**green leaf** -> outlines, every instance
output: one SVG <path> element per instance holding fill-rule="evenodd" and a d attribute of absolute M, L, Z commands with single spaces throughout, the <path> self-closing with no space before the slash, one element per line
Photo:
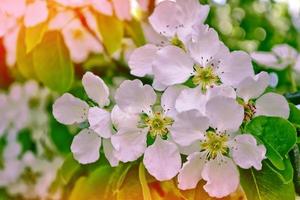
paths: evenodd
<path fill-rule="evenodd" d="M 134 42 L 138 47 L 144 45 L 146 42 L 142 27 L 140 22 L 135 19 L 130 20 L 132 21 L 126 21 L 125 24 L 125 28 L 126 34 L 132 38 Z"/>
<path fill-rule="evenodd" d="M 289 102 L 290 112 L 289 118 L 288 120 L 293 123 L 299 126 L 300 126 L 300 111 L 294 104 L 290 103 Z"/>
<path fill-rule="evenodd" d="M 26 28 L 25 35 L 26 53 L 28 53 L 32 51 L 42 40 L 45 33 L 47 29 L 47 22 L 43 22 L 45 23 L 41 23 L 33 27 Z"/>
<path fill-rule="evenodd" d="M 300 194 L 300 149 L 299 151 L 300 147 L 299 145 L 296 145 L 293 150 L 290 154 L 291 155 L 291 159 L 292 165 L 294 169 L 294 180 L 295 188 L 297 193 Z"/>
<path fill-rule="evenodd" d="M 272 167 L 272 163 L 268 162 L 266 162 L 266 165 L 268 165 L 281 179 L 284 184 L 287 184 L 293 181 L 294 172 L 293 167 L 291 163 L 290 159 L 284 159 L 284 166 L 285 164 L 284 170 L 280 170 L 273 166 Z"/>
<path fill-rule="evenodd" d="M 52 89 L 59 92 L 64 92 L 69 90 L 73 82 L 74 74 L 74 69 L 73 64 L 70 58 L 68 50 L 64 43 L 63 39 L 59 32 L 53 31 L 55 32 L 50 32 L 46 33 L 42 41 L 33 51 L 33 58 L 35 71 L 39 80 L 47 86 Z"/>
<path fill-rule="evenodd" d="M 147 182 L 145 172 L 145 168 L 143 162 L 140 162 L 139 169 L 139 180 L 142 187 L 143 195 L 143 199 L 146 200 L 150 200 L 152 199 L 151 196 L 150 190 Z"/>
<path fill-rule="evenodd" d="M 75 159 L 74 161 L 73 155 L 70 153 L 66 158 L 62 166 L 59 171 L 59 174 L 62 180 L 63 184 L 67 185 L 75 174 L 80 170 L 80 166 L 81 166 Z"/>
<path fill-rule="evenodd" d="M 108 53 L 111 55 L 115 52 L 121 48 L 123 36 L 124 34 L 124 29 L 122 21 L 113 16 L 108 16 L 100 14 L 96 14 L 97 25 L 100 33 L 101 34 L 103 43 Z"/>
<path fill-rule="evenodd" d="M 286 157 L 288 153 L 293 147 L 296 143 L 297 138 L 296 137 L 296 130 L 292 124 L 286 120 L 282 118 L 276 117 L 270 117 L 260 116 L 255 118 L 245 126 L 245 131 L 250 133 L 256 137 L 263 142 L 267 149 L 267 153 L 266 155 L 270 160 L 274 166 L 281 170 L 284 170 L 284 163 L 283 161 Z"/>
<path fill-rule="evenodd" d="M 18 141 L 21 145 L 22 149 L 22 153 L 24 153 L 28 151 L 31 151 L 36 152 L 36 144 L 32 137 L 32 132 L 28 129 L 22 129 L 22 130 L 18 132 L 17 141 L 18 139 Z"/>
<path fill-rule="evenodd" d="M 258 171 L 254 170 L 253 168 L 249 169 L 240 169 L 240 178 L 241 184 L 243 189 L 246 194 L 248 200 L 295 200 L 295 195 L 294 186 L 292 182 L 288 183 L 289 184 L 284 184 L 282 180 L 270 167 L 270 166 L 263 162 L 263 166 L 262 170 Z"/>
<path fill-rule="evenodd" d="M 16 60 L 18 69 L 20 72 L 24 77 L 29 79 L 32 78 L 36 79 L 37 76 L 36 75 L 33 64 L 33 57 L 32 53 L 26 53 L 25 36 L 25 29 L 23 26 L 20 30 L 17 41 Z"/>
<path fill-rule="evenodd" d="M 50 136 L 54 144 L 58 150 L 62 153 L 68 153 L 70 152 L 70 148 L 72 141 L 73 137 L 66 126 L 57 122 L 54 118 L 55 117 L 51 116 L 49 122 L 50 120 Z"/>

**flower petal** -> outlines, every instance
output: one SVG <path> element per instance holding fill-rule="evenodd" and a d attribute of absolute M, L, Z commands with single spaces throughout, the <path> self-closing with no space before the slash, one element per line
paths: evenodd
<path fill-rule="evenodd" d="M 110 1 L 106 0 L 89 0 L 90 2 L 90 3 L 94 9 L 100 13 L 110 16 L 114 15 L 113 14 L 113 9 L 111 4 Z"/>
<path fill-rule="evenodd" d="M 286 99 L 281 95 L 274 93 L 270 93 L 272 92 L 265 94 L 258 99 L 257 99 L 255 104 L 256 110 L 256 116 L 261 116 L 259 115 L 268 116 L 274 116 L 281 117 L 287 119 L 288 119 L 289 115 L 290 112 L 288 103 Z"/>
<path fill-rule="evenodd" d="M 88 114 L 88 121 L 90 125 L 90 129 L 91 129 L 97 133 L 100 136 L 104 138 L 109 138 L 112 134 L 112 124 L 110 114 L 109 112 L 103 109 L 96 107 L 92 107 L 94 108 L 90 108 Z"/>
<path fill-rule="evenodd" d="M 198 23 L 204 23 L 208 15 L 210 9 L 208 5 L 201 5 L 198 1 L 192 0 L 176 0 L 177 5 L 180 7 L 181 12 L 183 20 L 182 22 L 184 25 L 188 25 L 192 27 L 194 25 Z"/>
<path fill-rule="evenodd" d="M 266 148 L 262 145 L 257 145 L 256 139 L 251 135 L 249 134 L 242 134 L 244 135 L 239 135 L 234 138 L 233 141 L 231 145 L 231 154 L 233 159 L 236 164 L 242 168 L 247 169 L 253 167 L 257 170 L 261 170 L 262 166 L 262 161 L 265 157 L 266 152 Z"/>
<path fill-rule="evenodd" d="M 146 150 L 144 154 L 144 157 L 143 162 L 148 172 L 158 180 L 161 181 L 169 180 L 176 176 L 179 171 L 181 167 L 181 159 L 180 154 L 176 145 L 173 143 L 169 141 L 165 140 L 163 140 L 159 137 L 157 137 L 153 145 L 149 146 Z"/>
<path fill-rule="evenodd" d="M 88 119 L 87 118 L 87 117 L 89 106 L 87 103 L 79 99 L 68 93 L 66 93 L 57 99 L 53 105 L 53 114 L 57 121 L 64 124 L 69 125 L 76 123 L 81 123 Z"/>
<path fill-rule="evenodd" d="M 165 112 L 165 115 L 169 116 L 174 118 L 177 114 L 177 110 L 175 108 L 175 103 L 178 96 L 180 94 L 184 87 L 180 86 L 171 86 L 173 87 L 168 87 L 162 95 L 161 100 L 161 105 Z"/>
<path fill-rule="evenodd" d="M 201 174 L 205 163 L 206 161 L 205 157 L 199 152 L 195 152 L 187 157 L 187 161 L 183 164 L 183 166 L 179 172 L 178 177 L 178 185 L 179 189 L 185 190 L 188 189 L 192 189 L 196 187 L 198 183 L 202 178 Z"/>
<path fill-rule="evenodd" d="M 229 54 L 227 54 L 221 59 L 221 63 L 219 65 L 219 72 L 218 72 L 222 82 L 225 84 L 233 86 L 237 86 L 238 82 L 239 83 L 245 78 L 249 76 L 254 76 L 253 66 L 252 65 L 251 61 L 251 57 L 246 53 L 242 51 L 234 51 Z"/>
<path fill-rule="evenodd" d="M 70 22 L 62 29 L 62 33 L 64 38 L 64 40 L 70 52 L 70 55 L 73 61 L 77 63 L 81 63 L 87 59 L 90 53 L 98 53 L 102 52 L 103 48 L 101 44 L 99 42 L 82 24 L 80 20 L 76 18 L 77 19 L 74 19 Z"/>
<path fill-rule="evenodd" d="M 114 8 L 115 12 L 117 16 L 120 20 L 131 20 L 130 5 L 130 1 L 128 0 L 112 0 L 112 1 Z"/>
<path fill-rule="evenodd" d="M 154 78 L 153 81 L 152 86 L 155 90 L 159 91 L 163 91 L 169 86 L 166 86 L 158 81 Z"/>
<path fill-rule="evenodd" d="M 110 101 L 109 100 L 109 90 L 107 86 L 101 78 L 97 76 L 90 72 L 86 72 L 83 77 L 82 79 L 82 83 L 85 90 L 90 99 L 91 99 L 97 103 L 100 107 L 103 107 L 109 105 Z"/>
<path fill-rule="evenodd" d="M 278 66 L 280 64 L 278 59 L 273 53 L 265 52 L 252 52 L 251 55 L 252 59 L 257 63 L 261 65 L 264 65 L 265 67 L 276 68 L 278 68 L 274 66 Z"/>
<path fill-rule="evenodd" d="M 138 3 L 141 8 L 143 11 L 147 11 L 150 3 L 150 0 L 138 0 Z"/>
<path fill-rule="evenodd" d="M 153 71 L 155 78 L 158 81 L 163 84 L 167 86 L 168 86 L 185 82 L 192 75 L 193 71 L 193 62 L 191 58 L 181 49 L 177 47 L 173 46 L 168 46 L 163 48 L 157 52 L 157 56 L 154 61 L 153 64 Z"/>
<path fill-rule="evenodd" d="M 135 79 L 137 80 L 130 81 L 132 80 L 127 80 L 123 82 L 117 90 L 115 95 L 115 99 L 118 106 L 122 111 L 130 113 L 140 113 L 143 111 L 149 111 L 151 107 L 156 101 L 156 94 L 151 86 L 147 85 L 143 85 L 142 81 Z"/>
<path fill-rule="evenodd" d="M 199 87 L 195 87 L 197 88 L 189 88 L 185 89 L 181 92 L 177 98 L 175 106 L 178 112 L 182 112 L 191 110 L 195 109 L 204 114 L 205 112 L 206 97 L 202 92 L 201 88 Z"/>
<path fill-rule="evenodd" d="M 286 66 L 290 64 L 295 60 L 298 54 L 296 50 L 292 47 L 286 44 L 278 44 L 280 45 L 275 45 L 272 49 L 273 52 L 282 60 L 286 63 Z"/>
<path fill-rule="evenodd" d="M 189 155 L 195 152 L 199 152 L 199 148 L 201 144 L 200 141 L 197 141 L 187 146 L 183 146 L 179 145 L 178 144 L 179 152 L 184 155 Z"/>
<path fill-rule="evenodd" d="M 109 162 L 112 167 L 114 167 L 118 165 L 119 164 L 119 160 L 117 158 L 114 153 L 115 150 L 112 144 L 110 139 L 103 139 L 103 148 L 105 156 Z"/>
<path fill-rule="evenodd" d="M 145 133 L 140 130 L 136 129 L 134 130 L 121 130 L 116 134 L 114 134 L 111 138 L 112 145 L 114 146 L 115 150 L 115 155 L 120 161 L 125 162 L 133 161 L 137 160 L 140 156 L 142 156 L 146 148 L 146 137 L 147 137 L 146 133 Z"/>
<path fill-rule="evenodd" d="M 74 137 L 71 147 L 71 151 L 72 151 L 74 157 L 79 163 L 84 164 L 92 163 L 98 160 L 100 156 L 99 151 L 99 150 L 101 146 L 101 137 L 97 134 L 91 130 L 87 129 L 84 129 Z"/>
<path fill-rule="evenodd" d="M 187 47 L 190 54 L 192 58 L 198 62 L 202 67 L 206 67 L 207 63 L 210 63 L 215 57 L 218 53 L 220 51 L 221 45 L 217 32 L 212 28 L 209 28 L 208 25 L 199 24 L 199 25 L 193 28 L 197 29 L 196 34 L 193 34 L 192 39 L 187 43 Z"/>
<path fill-rule="evenodd" d="M 67 11 L 65 11 L 57 13 L 50 21 L 48 26 L 50 30 L 59 30 L 61 29 L 69 23 L 75 17 L 75 13 L 73 11 L 69 10 Z"/>
<path fill-rule="evenodd" d="M 237 190 L 237 189 L 239 185 L 239 174 L 238 170 L 236 166 L 230 158 L 223 156 L 225 157 L 222 157 L 222 163 L 221 160 L 214 159 L 207 162 L 204 166 L 202 173 L 202 178 L 208 182 L 204 185 L 204 187 L 205 191 L 208 192 L 211 197 L 215 197 L 220 198 L 224 197 Z"/>
<path fill-rule="evenodd" d="M 123 112 L 116 104 L 113 109 L 111 115 L 111 119 L 113 123 L 113 124 L 117 129 L 130 128 L 128 129 L 132 128 L 137 127 L 137 126 L 139 119 L 139 115 L 127 113 Z"/>
<path fill-rule="evenodd" d="M 236 102 L 236 100 L 228 97 L 218 96 L 216 96 L 208 101 L 206 105 L 206 116 L 209 118 L 211 126 L 218 129 L 218 131 L 222 132 L 225 131 L 234 132 L 238 130 L 243 121 L 244 117 L 244 110 L 242 106 Z"/>
<path fill-rule="evenodd" d="M 269 84 L 269 76 L 267 72 L 262 72 L 252 77 L 248 77 L 246 78 L 238 84 L 237 89 L 237 95 L 242 98 L 243 98 L 244 101 L 247 102 L 251 99 L 255 99 L 261 95 L 265 91 Z"/>
<path fill-rule="evenodd" d="M 25 12 L 26 8 L 26 0 L 1 0 L 0 3 L 0 9 L 8 15 L 15 17 L 13 18 L 18 18 L 23 16 Z"/>
<path fill-rule="evenodd" d="M 152 26 L 156 32 L 167 37 L 171 37 L 175 36 L 176 31 L 176 27 L 180 26 L 180 22 L 178 19 L 179 10 L 178 7 L 175 2 L 170 1 L 168 0 L 169 1 L 164 1 L 158 4 L 155 8 L 152 14 L 149 18 L 149 22 Z"/>
<path fill-rule="evenodd" d="M 206 19 L 208 15 L 210 8 L 208 5 L 201 5 L 198 1 L 192 0 L 177 0 L 176 2 L 179 7 L 180 12 L 178 15 L 180 21 L 183 26 L 179 26 L 177 29 L 177 34 L 178 38 L 185 43 L 189 42 L 191 32 L 193 32 L 193 27 L 197 26 L 198 25 L 202 25 Z"/>
<path fill-rule="evenodd" d="M 205 131 L 209 128 L 209 119 L 204 116 L 196 110 L 192 110 L 190 111 L 186 111 L 179 114 L 175 120 L 175 121 L 170 129 L 170 132 L 174 141 L 180 145 L 182 146 L 186 146 L 190 145 L 195 141 L 203 139 Z"/>
<path fill-rule="evenodd" d="M 48 14 L 47 1 L 37 0 L 27 6 L 24 19 L 24 23 L 26 27 L 31 27 L 43 22 L 46 21 L 48 17 Z"/>
<path fill-rule="evenodd" d="M 148 44 L 139 48 L 135 49 L 131 55 L 128 63 L 131 70 L 131 74 L 136 75 L 134 76 L 142 77 L 146 75 L 151 75 L 153 74 L 152 69 L 152 63 L 156 55 L 157 50 L 158 52 L 158 47 L 155 47 L 157 46 L 150 44 Z"/>
<path fill-rule="evenodd" d="M 223 96 L 231 98 L 236 99 L 236 93 L 234 89 L 230 86 L 226 85 L 218 85 L 220 86 L 215 86 L 211 88 L 208 88 L 207 93 L 207 99 L 210 99 L 217 96 Z"/>

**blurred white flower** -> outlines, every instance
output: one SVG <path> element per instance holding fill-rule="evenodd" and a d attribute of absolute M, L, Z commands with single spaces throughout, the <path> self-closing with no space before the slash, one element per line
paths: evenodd
<path fill-rule="evenodd" d="M 278 70 L 282 70 L 288 67 L 292 67 L 297 73 L 300 73 L 300 56 L 296 50 L 292 47 L 287 44 L 278 44 L 280 45 L 276 45 L 273 47 L 271 52 L 263 52 L 257 51 L 259 52 L 253 52 L 251 55 L 253 60 L 259 64 L 260 64 L 266 67 Z"/>
<path fill-rule="evenodd" d="M 28 199 L 39 199 L 43 200 L 50 199 L 51 195 L 49 190 L 52 184 L 56 177 L 57 172 L 62 163 L 62 158 L 58 157 L 50 161 L 36 156 L 31 152 L 27 152 L 22 158 L 23 170 L 18 180 L 7 187 L 8 193 L 14 196 L 20 195 Z"/>
<path fill-rule="evenodd" d="M 64 38 L 66 44 L 70 52 L 72 60 L 77 63 L 80 63 L 86 60 L 90 53 L 100 53 L 104 50 L 101 44 L 81 23 L 79 19 L 74 19 L 65 26 L 62 31 Z"/>
<path fill-rule="evenodd" d="M 15 182 L 19 177 L 23 171 L 24 167 L 23 163 L 20 161 L 18 157 L 21 153 L 21 146 L 17 142 L 15 137 L 8 137 L 10 138 L 6 140 L 6 144 L 3 151 L 2 159 L 0 160 L 2 165 L 0 171 L 0 187 L 6 187 L 11 184 Z"/>
<path fill-rule="evenodd" d="M 24 25 L 27 27 L 32 27 L 38 24 L 46 21 L 48 17 L 48 12 L 47 1 L 41 0 L 36 0 L 31 3 L 27 4 L 27 5 L 24 17 Z"/>

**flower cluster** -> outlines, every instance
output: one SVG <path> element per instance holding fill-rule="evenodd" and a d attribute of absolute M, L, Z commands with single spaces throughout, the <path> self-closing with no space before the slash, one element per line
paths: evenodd
<path fill-rule="evenodd" d="M 97 27 L 96 15 L 101 14 L 107 16 L 111 16 L 116 15 L 119 20 L 131 20 L 134 10 L 137 7 L 142 10 L 147 10 L 149 5 L 149 0 L 115 0 L 111 1 L 105 0 L 57 0 L 53 1 L 45 0 L 35 0 L 31 1 L 21 0 L 4 0 L 0 2 L 0 38 L 3 38 L 3 42 L 6 52 L 6 62 L 8 66 L 14 66 L 16 62 L 17 41 L 20 34 L 20 29 L 24 28 L 31 30 L 36 30 L 37 32 L 58 31 L 62 33 L 65 43 L 69 50 L 72 60 L 76 63 L 80 63 L 86 60 L 90 53 L 102 53 L 103 49 L 101 35 Z"/>
<path fill-rule="evenodd" d="M 257 116 L 275 116 L 287 119 L 289 115 L 289 105 L 283 96 L 272 92 L 264 93 L 269 84 L 269 76 L 265 71 L 255 75 L 251 61 L 251 57 L 243 51 L 230 51 L 220 40 L 215 30 L 204 24 L 210 7 L 199 4 L 197 0 L 184 0 L 170 1 L 160 2 L 148 19 L 153 29 L 153 43 L 138 48 L 131 55 L 129 62 L 131 74 L 140 77 L 149 76 L 153 77 L 153 85 L 144 84 L 139 79 L 123 81 L 116 91 L 114 97 L 109 98 L 109 88 L 100 77 L 88 72 L 83 76 L 82 83 L 89 100 L 85 101 L 67 93 L 58 98 L 53 106 L 53 114 L 58 121 L 67 125 L 76 124 L 84 128 L 79 134 L 74 137 L 71 148 L 75 159 L 84 164 L 96 162 L 100 157 L 99 149 L 103 146 L 104 154 L 112 166 L 116 166 L 120 162 L 132 162 L 141 158 L 148 172 L 159 181 L 169 180 L 177 176 L 179 189 L 190 189 L 195 188 L 198 182 L 203 179 L 206 183 L 204 188 L 211 196 L 221 198 L 235 191 L 239 185 L 239 173 L 238 168 L 260 170 L 266 155 L 266 148 L 252 135 L 244 131 L 244 125 Z"/>
<path fill-rule="evenodd" d="M 0 122 L 0 140 L 4 148 L 0 155 L 0 188 L 5 187 L 11 196 L 21 196 L 27 199 L 58 199 L 60 194 L 50 194 L 49 190 L 51 185 L 55 179 L 57 171 L 62 163 L 62 158 L 59 156 L 53 157 L 56 150 L 49 136 L 49 116 L 47 111 L 47 107 L 49 103 L 49 99 L 52 94 L 47 88 L 40 87 L 38 83 L 34 81 L 28 81 L 23 84 L 16 84 L 12 85 L 7 93 L 1 92 L 0 95 Z M 24 131 L 29 133 L 28 137 L 34 148 L 30 149 L 24 147 L 20 137 Z"/>

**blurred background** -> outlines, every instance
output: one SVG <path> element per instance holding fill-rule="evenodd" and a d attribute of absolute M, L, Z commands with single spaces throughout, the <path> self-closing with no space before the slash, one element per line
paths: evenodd
<path fill-rule="evenodd" d="M 91 71 L 103 78 L 113 92 L 124 79 L 132 79 L 127 64 L 128 58 L 134 49 L 154 39 L 147 18 L 152 12 L 158 1 L 150 0 L 122 0 L 102 1 L 42 0 L 0 0 L 0 200 L 15 199 L 104 199 L 102 194 L 113 191 L 106 186 L 122 184 L 117 182 L 104 183 L 113 169 L 107 167 L 98 169 L 100 165 L 108 166 L 103 155 L 97 163 L 83 166 L 73 159 L 70 148 L 73 137 L 83 127 L 62 125 L 55 120 L 52 114 L 52 104 L 57 97 L 67 91 L 84 100 L 88 99 L 81 85 L 82 75 L 87 71 Z M 232 50 L 244 50 L 250 53 L 257 51 L 271 51 L 276 44 L 288 44 L 298 52 L 300 48 L 300 0 L 199 0 L 203 4 L 209 4 L 211 9 L 206 23 L 217 30 L 222 41 Z M 291 94 L 295 89 L 290 80 L 291 68 L 277 70 L 253 63 L 256 71 L 266 70 L 273 76 L 271 89 L 286 95 L 296 104 L 300 104 L 300 96 Z M 152 180 L 150 187 L 154 199 L 182 199 L 187 196 L 194 196 L 198 193 L 203 193 L 199 199 L 211 199 L 202 191 L 200 185 L 196 190 L 181 194 L 173 182 L 159 183 Z M 118 199 L 138 199 L 142 193 L 138 178 L 138 165 L 133 165 L 130 169 L 125 165 L 120 167 L 114 176 L 122 177 L 124 171 L 128 172 L 124 178 L 127 184 L 119 193 Z M 243 199 L 243 194 L 239 191 L 225 199 Z M 294 72 L 296 88 L 300 83 L 300 75 Z M 143 78 L 143 83 L 151 83 L 151 78 Z"/>

